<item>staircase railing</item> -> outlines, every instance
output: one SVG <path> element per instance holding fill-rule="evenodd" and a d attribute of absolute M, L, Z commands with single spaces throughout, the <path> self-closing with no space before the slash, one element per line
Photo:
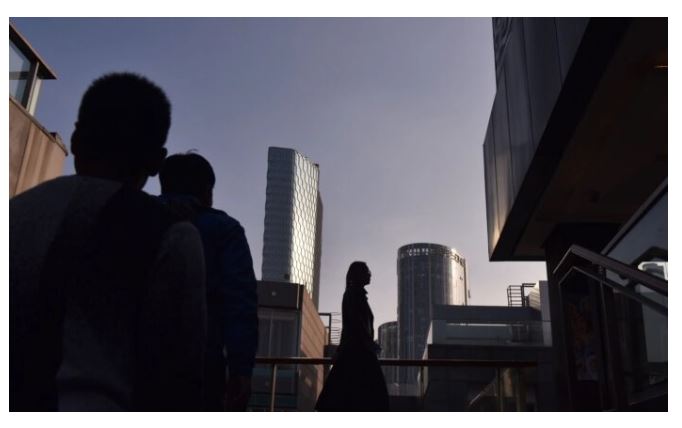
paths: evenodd
<path fill-rule="evenodd" d="M 598 290 L 591 295 L 596 297 L 597 308 L 600 315 L 599 323 L 602 330 L 604 362 L 608 393 L 603 394 L 601 398 L 604 409 L 625 410 L 632 407 L 638 400 L 634 397 L 629 397 L 625 380 L 627 374 L 622 367 L 622 340 L 619 321 L 617 315 L 620 308 L 616 307 L 615 295 L 623 296 L 648 308 L 666 318 L 668 314 L 667 302 L 668 290 L 668 283 L 664 280 L 608 257 L 578 246 L 572 245 L 552 273 L 559 279 L 558 284 L 562 294 L 571 277 L 577 274 L 590 279 L 592 284 L 598 284 Z M 649 391 L 658 390 L 658 394 L 667 393 L 667 381 L 658 383 L 657 388 L 648 388 Z M 641 286 L 651 291 L 648 293 L 641 293 Z M 660 386 L 664 384 L 664 390 L 660 391 Z"/>

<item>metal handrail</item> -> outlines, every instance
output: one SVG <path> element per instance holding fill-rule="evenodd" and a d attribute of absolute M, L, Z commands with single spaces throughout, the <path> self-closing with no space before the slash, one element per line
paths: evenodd
<path fill-rule="evenodd" d="M 378 358 L 379 364 L 389 366 L 438 367 L 503 367 L 507 368 L 516 367 L 536 367 L 538 362 L 529 360 L 480 360 L 458 359 L 406 359 Z M 265 364 L 292 365 L 296 364 L 309 365 L 333 365 L 333 359 L 328 357 L 319 358 L 307 357 L 256 357 L 255 364 Z"/>
<path fill-rule="evenodd" d="M 559 289 L 565 283 L 570 275 L 576 272 L 599 283 L 597 295 L 605 346 L 604 359 L 606 366 L 606 380 L 607 390 L 614 410 L 625 410 L 630 405 L 623 378 L 624 372 L 620 359 L 620 332 L 615 324 L 614 291 L 619 293 L 644 305 L 667 317 L 667 307 L 645 297 L 634 291 L 631 284 L 639 284 L 659 294 L 668 297 L 668 282 L 606 256 L 599 254 L 577 245 L 572 245 L 552 272 L 559 279 L 558 283 Z M 629 281 L 628 285 L 619 284 L 606 276 L 607 271 L 612 272 Z M 597 267 L 596 272 L 586 269 L 575 261 L 576 257 Z"/>
<path fill-rule="evenodd" d="M 521 368 L 536 367 L 538 362 L 529 360 L 479 360 L 457 359 L 402 359 L 380 358 L 378 359 L 380 366 L 414 366 L 422 368 L 422 379 L 424 374 L 423 369 L 426 367 L 481 367 L 496 368 L 499 377 L 499 368 Z M 275 405 L 277 369 L 279 365 L 319 365 L 328 366 L 334 364 L 334 359 L 326 357 L 322 358 L 308 357 L 255 357 L 255 364 L 267 364 L 271 366 L 270 405 L 270 411 L 274 411 Z M 422 394 L 426 393 L 423 389 L 424 382 L 422 381 Z"/>
<path fill-rule="evenodd" d="M 668 295 L 668 282 L 616 260 L 592 251 L 577 245 L 572 245 L 565 254 L 553 272 L 554 275 L 558 275 L 565 270 L 569 270 L 573 266 L 572 259 L 577 257 L 615 273 L 622 277 L 627 278 L 665 296 Z M 612 284 L 606 283 L 606 284 L 613 288 Z"/>
<path fill-rule="evenodd" d="M 602 283 L 609 286 L 613 289 L 617 291 L 631 299 L 636 301 L 641 304 L 648 307 L 657 312 L 665 316 L 668 316 L 668 308 L 654 301 L 644 298 L 641 294 L 637 293 L 626 286 L 617 283 L 605 277 L 600 277 L 581 268 L 572 266 L 559 281 L 559 284 L 563 284 L 570 275 L 574 272 L 579 273 L 598 282 Z"/>

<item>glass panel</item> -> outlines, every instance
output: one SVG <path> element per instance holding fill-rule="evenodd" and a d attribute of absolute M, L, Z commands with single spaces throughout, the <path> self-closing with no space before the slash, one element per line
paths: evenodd
<path fill-rule="evenodd" d="M 566 78 L 586 28 L 589 22 L 589 18 L 556 18 L 556 31 L 562 75 L 562 81 Z"/>
<path fill-rule="evenodd" d="M 298 315 L 296 311 L 265 308 L 259 308 L 258 314 L 259 320 L 259 341 L 258 356 L 265 357 L 293 357 L 298 356 Z M 297 390 L 297 367 L 293 365 L 278 365 L 276 383 L 276 409 L 281 410 L 295 410 L 297 406 L 296 394 Z M 257 364 L 254 369 L 252 380 L 252 397 L 249 407 L 253 410 L 264 410 L 269 408 L 269 396 L 271 389 L 271 380 L 272 366 L 265 364 Z"/>
<path fill-rule="evenodd" d="M 505 77 L 507 93 L 509 130 L 512 165 L 513 189 L 515 198 L 520 188 L 535 150 L 536 144 L 533 139 L 529 93 L 526 66 L 526 57 L 523 28 L 523 22 L 521 18 L 512 18 L 512 32 L 507 47 L 507 52 L 505 67 Z"/>
<path fill-rule="evenodd" d="M 545 410 L 546 405 L 537 392 L 539 388 L 543 393 L 546 385 L 538 385 L 537 369 L 531 368 L 513 369 L 501 368 L 499 372 L 501 377 L 498 381 L 496 372 L 490 382 L 478 391 L 474 390 L 469 390 L 469 399 L 466 410 L 471 411 L 528 411 Z"/>
<path fill-rule="evenodd" d="M 633 264 L 637 266 L 643 271 L 646 266 L 643 262 L 659 260 L 662 261 L 667 261 L 668 238 L 668 215 L 668 200 L 666 192 L 648 211 L 621 239 L 608 254 L 608 256 L 627 264 Z"/>
<path fill-rule="evenodd" d="M 622 362 L 629 399 L 634 401 L 651 389 L 660 388 L 667 390 L 668 338 L 668 317 L 656 310 L 656 306 L 668 309 L 668 298 L 639 284 L 633 283 L 612 272 L 607 272 L 607 278 L 626 287 L 653 304 L 654 308 L 638 302 L 620 293 L 615 293 Z M 640 270 L 667 281 L 668 277 L 668 262 L 667 221 L 668 201 L 667 190 L 628 231 L 610 251 L 608 255 L 613 258 L 636 267 Z"/>
<path fill-rule="evenodd" d="M 9 90 L 10 96 L 25 107 L 25 96 L 27 89 L 27 85 L 30 75 L 31 63 L 22 52 L 18 49 L 14 43 L 10 39 L 9 60 Z"/>
<path fill-rule="evenodd" d="M 498 212 L 499 226 L 503 228 L 513 203 L 513 195 L 514 188 L 510 142 L 508 110 L 507 101 L 506 80 L 502 74 L 502 78 L 497 82 L 497 93 L 495 98 L 492 112 L 494 133 L 493 136 L 497 189 Z"/>
<path fill-rule="evenodd" d="M 626 383 L 629 399 L 633 401 L 637 401 L 638 396 L 653 387 L 667 388 L 668 344 L 668 318 L 653 308 L 638 302 L 619 293 L 615 293 L 617 312 L 617 323 L 619 331 L 621 361 L 626 378 Z M 650 301 L 667 308 L 668 304 L 667 298 L 640 285 L 635 285 L 631 288 L 638 294 Z"/>
<path fill-rule="evenodd" d="M 533 140 L 536 145 L 540 141 L 555 105 L 562 86 L 557 42 L 555 20 L 554 18 L 523 18 L 523 24 L 526 58 L 526 67 L 528 75 L 528 84 L 533 132 Z"/>
<path fill-rule="evenodd" d="M 286 357 L 297 356 L 297 324 L 298 314 L 294 311 L 278 310 L 274 309 L 260 308 L 258 312 L 259 320 L 259 344 L 258 355 L 265 357 Z"/>
<path fill-rule="evenodd" d="M 430 335 L 430 343 L 446 344 L 491 345 L 503 346 L 534 345 L 540 346 L 544 344 L 545 327 L 549 325 L 549 321 L 497 321 L 493 323 L 473 323 L 451 322 L 443 320 L 433 320 Z"/>

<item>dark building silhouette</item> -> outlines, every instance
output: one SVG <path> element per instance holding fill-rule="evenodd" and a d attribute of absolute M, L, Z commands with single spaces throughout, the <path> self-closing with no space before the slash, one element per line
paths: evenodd
<path fill-rule="evenodd" d="M 667 61 L 667 18 L 628 19 L 550 18 L 495 18 L 493 24 L 497 88 L 483 148 L 484 153 L 489 251 L 490 261 L 543 261 L 547 262 L 549 301 L 552 319 L 553 371 L 557 386 L 554 402 L 558 410 L 575 410 L 667 408 L 667 282 L 653 275 L 636 273 L 644 261 L 667 265 L 667 164 L 668 160 Z"/>

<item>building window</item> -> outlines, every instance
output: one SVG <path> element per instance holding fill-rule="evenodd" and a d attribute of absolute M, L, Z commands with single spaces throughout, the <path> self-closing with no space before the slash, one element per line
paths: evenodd
<path fill-rule="evenodd" d="M 28 89 L 30 88 L 29 83 L 31 75 L 31 63 L 28 59 L 17 47 L 10 39 L 9 60 L 9 82 L 10 96 L 23 106 L 27 108 L 28 100 Z"/>
<path fill-rule="evenodd" d="M 10 100 L 14 100 L 18 104 L 25 108 L 31 115 L 35 114 L 37 103 L 42 81 L 46 79 L 55 79 L 56 75 L 49 68 L 10 22 L 9 47 L 9 84 Z"/>

